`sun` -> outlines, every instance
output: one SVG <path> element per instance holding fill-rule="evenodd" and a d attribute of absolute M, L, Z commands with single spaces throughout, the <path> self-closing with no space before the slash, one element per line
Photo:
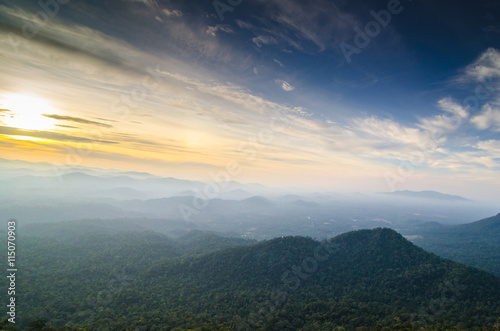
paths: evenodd
<path fill-rule="evenodd" d="M 1 99 L 0 104 L 0 108 L 5 109 L 4 115 L 2 121 L 5 126 L 28 130 L 46 131 L 55 127 L 56 122 L 54 119 L 44 116 L 44 114 L 54 114 L 58 112 L 46 101 L 40 98 L 26 95 L 12 94 L 13 95 L 8 95 Z"/>

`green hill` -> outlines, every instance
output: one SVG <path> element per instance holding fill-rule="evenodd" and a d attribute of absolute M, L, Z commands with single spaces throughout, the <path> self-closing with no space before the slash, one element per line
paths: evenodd
<path fill-rule="evenodd" d="M 91 330 L 240 330 L 256 328 L 262 330 L 351 330 L 398 329 L 417 330 L 423 327 L 436 330 L 481 328 L 492 330 L 500 315 L 500 279 L 483 271 L 440 258 L 417 247 L 392 230 L 376 229 L 346 233 L 323 243 L 305 237 L 286 237 L 194 256 L 183 252 L 174 240 L 154 233 L 122 233 L 100 237 L 83 237 L 70 243 L 40 238 L 24 238 L 22 255 L 23 275 L 19 280 L 19 312 L 21 327 L 34 320 L 47 320 L 49 325 L 79 327 Z M 213 233 L 206 237 L 198 232 L 180 240 L 188 241 L 201 237 L 210 247 L 214 241 Z"/>
<path fill-rule="evenodd" d="M 475 266 L 494 273 L 500 277 L 500 214 L 495 216 L 471 223 L 453 226 L 446 226 L 438 224 L 417 228 L 407 233 L 413 235 L 417 235 L 414 243 L 429 251 L 439 255 L 468 265 Z"/>

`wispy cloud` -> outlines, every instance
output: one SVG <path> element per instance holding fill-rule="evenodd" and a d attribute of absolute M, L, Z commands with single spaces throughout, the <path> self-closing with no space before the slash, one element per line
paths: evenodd
<path fill-rule="evenodd" d="M 471 118 L 471 122 L 480 130 L 492 129 L 497 132 L 500 132 L 500 108 L 494 108 L 489 105 L 485 105 L 482 110 L 481 113 Z"/>
<path fill-rule="evenodd" d="M 179 17 L 183 16 L 183 13 L 179 10 L 175 9 L 171 10 L 165 8 L 161 11 L 168 17 Z"/>
<path fill-rule="evenodd" d="M 420 122 L 417 126 L 429 133 L 438 141 L 443 142 L 449 134 L 458 129 L 469 115 L 466 109 L 450 98 L 445 98 L 438 101 L 438 106 L 447 114 L 443 115 L 441 114 L 426 118 L 421 118 Z"/>
<path fill-rule="evenodd" d="M 57 127 L 66 128 L 74 129 L 78 129 L 78 127 L 66 125 L 58 124 L 54 125 Z"/>
<path fill-rule="evenodd" d="M 314 1 L 306 3 L 298 0 L 283 0 L 261 1 L 266 7 L 270 20 L 278 24 L 273 26 L 269 26 L 269 30 L 273 32 L 273 37 L 294 48 L 301 51 L 314 52 L 323 51 L 336 45 L 346 38 L 352 32 L 352 28 L 357 24 L 356 18 L 352 15 L 343 11 L 332 2 L 325 0 Z"/>
<path fill-rule="evenodd" d="M 14 127 L 0 126 L 0 135 L 19 136 L 23 136 L 61 141 L 68 141 L 77 142 L 92 143 L 113 144 L 117 144 L 117 142 L 85 138 L 84 137 L 72 136 L 48 131 L 26 130 L 15 128 Z"/>
<path fill-rule="evenodd" d="M 51 114 L 43 114 L 43 116 L 54 119 L 64 121 L 76 122 L 77 123 L 93 125 L 102 127 L 111 128 L 112 126 L 108 124 L 97 122 L 76 117 Z"/>
<path fill-rule="evenodd" d="M 289 83 L 283 80 L 276 79 L 275 82 L 275 83 L 281 87 L 284 91 L 289 92 L 293 91 L 296 88 Z"/>
<path fill-rule="evenodd" d="M 276 59 L 272 60 L 280 66 L 280 67 L 284 67 L 283 63 Z"/>
<path fill-rule="evenodd" d="M 260 35 L 259 36 L 252 38 L 252 42 L 258 47 L 262 47 L 262 45 L 266 45 L 277 44 L 277 43 L 276 39 L 270 36 Z"/>
<path fill-rule="evenodd" d="M 477 143 L 474 147 L 480 149 L 484 151 L 487 151 L 491 153 L 493 157 L 498 158 L 500 159 L 500 140 L 489 140 L 485 141 L 482 141 Z"/>
<path fill-rule="evenodd" d="M 489 48 L 475 61 L 470 65 L 466 69 L 466 77 L 471 78 L 478 81 L 484 81 L 489 78 L 496 77 L 500 77 L 500 51 L 494 48 Z"/>
<path fill-rule="evenodd" d="M 218 31 L 226 32 L 227 33 L 231 33 L 235 32 L 233 30 L 230 26 L 226 25 L 217 25 L 213 26 L 208 26 L 206 33 L 210 35 L 215 37 L 216 36 Z"/>
<path fill-rule="evenodd" d="M 243 29 L 249 29 L 253 28 L 253 25 L 247 22 L 245 22 L 241 20 L 237 19 L 236 22 L 238 26 L 239 27 Z"/>
<path fill-rule="evenodd" d="M 471 117 L 470 122 L 479 130 L 486 130 L 490 129 L 496 132 L 500 132 L 500 51 L 493 48 L 489 48 L 482 54 L 471 64 L 465 69 L 465 74 L 459 77 L 459 81 L 470 81 L 481 84 L 474 89 L 478 104 L 481 99 L 487 101 L 481 108 L 479 113 Z"/>

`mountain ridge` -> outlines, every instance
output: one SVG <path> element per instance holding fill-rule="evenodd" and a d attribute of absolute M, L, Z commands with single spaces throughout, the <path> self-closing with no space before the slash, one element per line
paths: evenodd
<path fill-rule="evenodd" d="M 175 240 L 150 232 L 125 232 L 94 235 L 91 231 L 61 243 L 61 237 L 22 238 L 22 256 L 26 261 L 24 277 L 20 280 L 19 309 L 31 320 L 43 319 L 58 327 L 66 325 L 91 329 L 153 329 L 166 328 L 224 330 L 247 329 L 247 325 L 266 330 L 325 330 L 388 327 L 415 329 L 430 326 L 440 329 L 455 328 L 491 327 L 500 315 L 500 279 L 486 272 L 441 258 L 418 247 L 393 230 L 384 227 L 371 230 L 351 231 L 325 241 L 318 241 L 308 237 L 289 236 L 243 245 L 235 241 L 219 244 L 216 252 L 210 247 L 222 239 L 195 231 Z M 44 292 L 43 296 L 28 297 L 35 290 Z M 189 246 L 178 246 L 175 242 L 187 242 Z M 39 268 L 49 261 L 52 268 Z M 57 286 L 47 280 L 57 278 Z M 84 312 L 92 312 L 92 320 Z M 444 309 L 432 309 L 437 305 Z"/>
<path fill-rule="evenodd" d="M 396 196 L 399 197 L 417 198 L 422 199 L 434 199 L 438 200 L 457 201 L 473 201 L 457 195 L 446 194 L 435 191 L 429 190 L 420 191 L 400 190 L 391 192 L 379 192 L 379 194 Z"/>

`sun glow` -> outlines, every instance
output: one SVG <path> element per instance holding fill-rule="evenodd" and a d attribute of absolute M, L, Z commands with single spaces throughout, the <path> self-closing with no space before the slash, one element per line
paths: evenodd
<path fill-rule="evenodd" d="M 54 114 L 59 113 L 45 101 L 45 100 L 31 96 L 12 94 L 13 95 L 8 95 L 1 99 L 0 107 L 7 110 L 4 115 L 2 121 L 5 126 L 28 130 L 34 130 L 43 131 L 51 129 L 55 126 L 56 122 L 55 120 L 44 116 L 43 114 Z"/>

